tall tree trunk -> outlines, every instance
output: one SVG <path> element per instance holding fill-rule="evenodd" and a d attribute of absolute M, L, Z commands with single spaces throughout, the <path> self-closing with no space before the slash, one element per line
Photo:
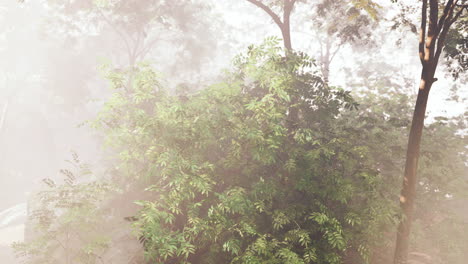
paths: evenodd
<path fill-rule="evenodd" d="M 455 22 L 468 6 L 460 5 L 458 0 L 447 0 L 444 10 L 439 19 L 439 5 L 438 0 L 422 0 L 422 5 L 421 26 L 419 44 L 419 55 L 422 66 L 421 80 L 411 126 L 407 149 L 405 169 L 402 189 L 400 197 L 400 204 L 403 215 L 398 227 L 394 260 L 394 264 L 407 264 L 409 249 L 411 224 L 413 219 L 414 204 L 416 196 L 417 176 L 418 163 L 420 152 L 420 146 L 427 104 L 429 93 L 433 83 L 437 80 L 434 77 L 440 55 L 444 46 L 446 36 L 451 24 Z M 427 18 L 428 2 L 429 1 L 429 19 Z M 460 2 L 465 3 L 463 0 Z"/>
<path fill-rule="evenodd" d="M 290 16 L 294 3 L 294 1 L 290 1 L 286 0 L 284 2 L 283 21 L 282 25 L 280 27 L 282 34 L 283 38 L 284 46 L 287 51 L 292 51 L 291 35 L 290 26 Z"/>
<path fill-rule="evenodd" d="M 409 246 L 409 239 L 411 224 L 413 219 L 414 203 L 416 195 L 417 176 L 417 172 L 420 149 L 420 144 L 422 136 L 422 131 L 424 126 L 424 122 L 429 92 L 433 82 L 433 74 L 428 76 L 425 73 L 426 69 L 423 69 L 422 78 L 420 82 L 420 89 L 419 89 L 411 126 L 407 149 L 405 170 L 404 174 L 403 185 L 400 197 L 400 204 L 404 216 L 398 227 L 394 263 L 397 264 L 406 264 Z"/>
<path fill-rule="evenodd" d="M 291 36 L 290 31 L 289 20 L 288 23 L 283 26 L 283 28 L 281 28 L 281 32 L 282 32 L 284 46 L 287 51 L 291 51 L 292 49 Z"/>
<path fill-rule="evenodd" d="M 325 40 L 323 42 L 319 37 L 320 51 L 320 67 L 323 77 L 324 84 L 327 86 L 329 85 L 330 73 L 330 66 L 335 56 L 339 51 L 342 45 L 343 44 L 335 43 L 334 44 L 333 37 L 327 33 Z"/>

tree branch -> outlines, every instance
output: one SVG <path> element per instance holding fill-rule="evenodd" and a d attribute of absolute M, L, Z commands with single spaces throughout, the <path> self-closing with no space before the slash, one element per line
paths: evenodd
<path fill-rule="evenodd" d="M 338 44 L 335 49 L 332 53 L 331 57 L 330 58 L 330 63 L 332 62 L 335 56 L 338 52 L 340 49 L 342 45 L 343 44 Z"/>
<path fill-rule="evenodd" d="M 135 38 L 134 42 L 134 46 L 130 54 L 129 55 L 129 63 L 131 67 L 136 66 L 134 65 L 137 59 L 137 55 L 141 40 L 141 33 L 137 32 L 136 38 Z M 133 41 L 133 38 L 132 39 Z"/>
<path fill-rule="evenodd" d="M 468 5 L 463 5 L 459 11 L 458 9 L 458 11 L 454 17 L 449 23 L 450 25 L 454 23 L 460 16 L 465 9 L 468 9 Z"/>
<path fill-rule="evenodd" d="M 283 23 L 277 14 L 275 13 L 267 6 L 260 1 L 256 0 L 246 0 L 253 4 L 262 9 L 269 15 L 280 28 L 281 30 L 283 26 Z"/>
<path fill-rule="evenodd" d="M 444 9 L 443 14 L 439 20 L 437 30 L 437 34 L 439 34 L 441 30 L 442 29 L 445 22 L 447 16 L 453 9 L 453 0 L 449 0 L 446 5 Z"/>
<path fill-rule="evenodd" d="M 153 40 L 149 41 L 149 43 L 145 45 L 143 43 L 143 47 L 142 48 L 136 55 L 137 59 L 139 57 L 141 57 L 142 60 L 151 49 L 154 45 L 155 43 L 161 40 L 164 40 L 161 38 L 155 37 Z"/>
<path fill-rule="evenodd" d="M 424 59 L 425 55 L 424 44 L 426 32 L 427 11 L 427 0 L 423 0 L 422 7 L 422 15 L 420 32 L 419 45 L 419 55 L 421 63 L 424 65 Z"/>
<path fill-rule="evenodd" d="M 435 43 L 437 39 L 438 7 L 438 1 L 436 0 L 430 0 L 430 5 L 429 22 L 427 35 L 426 39 L 425 50 L 425 55 L 424 59 L 426 63 L 431 61 L 434 57 L 435 45 Z"/>
<path fill-rule="evenodd" d="M 317 37 L 319 38 L 317 38 L 319 43 L 320 49 L 320 59 L 322 62 L 324 57 L 323 48 L 323 43 L 321 39 L 322 38 Z"/>
<path fill-rule="evenodd" d="M 457 12 L 453 18 L 454 19 L 449 19 L 452 17 L 454 9 L 452 8 L 449 13 L 447 19 L 448 17 L 448 19 L 443 26 L 443 28 L 438 40 L 437 45 L 437 49 L 435 55 L 435 61 L 437 62 L 441 54 L 444 45 L 445 39 L 450 27 L 460 16 L 464 10 L 464 7 L 457 11 Z"/>

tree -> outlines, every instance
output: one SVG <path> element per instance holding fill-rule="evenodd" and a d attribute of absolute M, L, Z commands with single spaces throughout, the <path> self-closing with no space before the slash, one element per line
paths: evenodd
<path fill-rule="evenodd" d="M 414 222 L 410 252 L 418 252 L 419 255 L 430 256 L 434 264 L 454 263 L 461 264 L 465 263 L 466 253 L 464 249 L 468 243 L 468 237 L 460 233 L 463 225 L 468 219 L 456 205 L 466 203 L 465 196 L 468 181 L 466 177 L 468 171 L 466 150 L 467 140 L 459 131 L 466 131 L 466 119 L 463 115 L 451 118 L 436 117 L 434 121 L 427 125 L 424 138 L 422 139 L 417 190 L 418 198 L 415 205 Z M 388 250 L 395 242 L 395 230 L 398 222 L 397 207 L 393 202 L 398 196 L 405 162 L 406 147 L 412 115 L 414 95 L 408 95 L 407 89 L 408 85 L 402 80 L 394 79 L 398 68 L 382 67 L 376 64 L 364 63 L 377 70 L 371 71 L 362 71 L 363 77 L 355 78 L 357 87 L 372 87 L 372 89 L 355 90 L 354 96 L 360 105 L 357 113 L 352 112 L 342 118 L 342 122 L 348 122 L 351 130 L 360 132 L 362 136 L 353 139 L 354 144 L 367 147 L 374 164 L 384 182 L 385 188 L 378 190 L 382 194 L 381 202 L 392 206 L 394 214 L 391 223 L 381 226 L 376 230 L 365 231 L 378 234 L 380 240 L 372 246 L 372 263 L 392 263 L 394 252 Z M 416 261 L 416 254 L 409 254 L 409 261 Z M 430 212 L 424 209 L 430 207 Z"/>
<path fill-rule="evenodd" d="M 249 49 L 248 55 L 237 58 L 235 70 L 220 83 L 194 94 L 174 95 L 165 92 L 152 69 L 144 67 L 137 72 L 132 87 L 123 88 L 128 77 L 125 73 L 109 73 L 117 92 L 101 114 L 98 123 L 120 155 L 119 169 L 133 179 L 146 179 L 152 197 L 138 203 L 142 206 L 136 225 L 144 239 L 147 257 L 155 263 L 310 263 L 354 263 L 366 258 L 373 241 L 364 230 L 377 230 L 382 221 L 390 215 L 375 189 L 379 187 L 380 180 L 372 164 L 368 163 L 366 147 L 356 147 L 353 141 L 363 133 L 339 126 L 336 122 L 344 112 L 355 109 L 355 104 L 349 93 L 337 88 L 326 87 L 315 71 L 311 71 L 311 61 L 302 55 L 290 53 L 290 60 L 285 60 L 277 41 L 269 39 L 267 44 Z M 288 124 L 292 94 L 297 97 L 299 120 L 294 128 Z"/>
<path fill-rule="evenodd" d="M 329 84 L 330 67 L 333 60 L 342 47 L 347 44 L 351 45 L 352 47 L 369 48 L 371 41 L 372 31 L 378 23 L 377 14 L 379 6 L 370 1 L 364 6 L 357 6 L 357 3 L 349 3 L 349 1 L 339 1 L 323 0 L 311 5 L 312 13 L 308 12 L 304 18 L 304 25 L 311 21 L 311 29 L 313 37 L 318 41 L 320 49 L 319 60 L 323 77 L 326 84 Z"/>
<path fill-rule="evenodd" d="M 287 52 L 292 51 L 291 31 L 290 28 L 290 19 L 291 13 L 294 7 L 296 0 L 282 0 L 280 5 L 282 12 L 282 18 L 276 13 L 267 5 L 260 0 L 246 0 L 260 8 L 264 11 L 270 16 L 281 31 L 283 39 L 284 48 L 285 48 Z"/>
<path fill-rule="evenodd" d="M 98 34 L 104 37 L 98 40 L 105 42 L 108 49 L 118 47 L 117 57 L 122 54 L 124 62 L 120 66 L 125 67 L 129 65 L 134 66 L 139 61 L 144 60 L 157 46 L 161 46 L 170 41 L 178 41 L 182 47 L 193 53 L 209 50 L 212 40 L 209 35 L 209 27 L 207 21 L 194 16 L 207 16 L 208 6 L 201 3 L 194 3 L 190 1 L 131 1 L 93 1 L 85 0 L 80 2 L 72 1 L 49 1 L 54 10 L 53 27 L 49 28 L 50 33 L 59 35 L 76 41 L 76 37 L 89 37 Z M 193 34 L 197 34 L 200 39 L 194 39 Z M 115 39 L 114 43 L 108 43 L 111 38 Z M 205 42 L 201 43 L 202 38 Z"/>
<path fill-rule="evenodd" d="M 41 34 L 53 42 L 46 61 L 45 74 L 46 85 L 52 88 L 65 101 L 67 106 L 80 107 L 92 97 L 103 96 L 104 91 L 96 89 L 103 86 L 97 68 L 104 60 L 111 61 L 114 67 L 123 69 L 143 61 L 151 61 L 160 71 L 181 83 L 185 82 L 192 83 L 200 81 L 200 72 L 211 70 L 206 65 L 209 53 L 217 49 L 213 31 L 213 24 L 216 25 L 216 17 L 210 15 L 210 6 L 202 1 L 137 1 L 131 0 L 93 1 L 89 0 L 77 1 L 65 1 L 47 1 L 48 10 Z M 73 71 L 68 66 L 73 63 Z M 175 70 L 185 70 L 176 74 Z M 173 82 L 173 87 L 177 86 L 178 82 Z"/>
<path fill-rule="evenodd" d="M 33 195 L 28 204 L 28 219 L 25 232 L 25 242 L 15 243 L 13 247 L 20 258 L 26 263 L 31 264 L 86 263 L 90 264 L 97 263 L 104 263 L 103 257 L 112 244 L 111 237 L 112 232 L 102 232 L 112 228 L 110 210 L 102 210 L 100 204 L 114 192 L 114 187 L 103 181 L 87 181 L 82 178 L 91 173 L 87 164 L 82 164 L 77 155 L 73 152 L 73 159 L 69 163 L 75 167 L 73 171 L 62 169 L 63 182 L 57 182 L 49 178 L 43 180 L 47 188 Z"/>
<path fill-rule="evenodd" d="M 311 21 L 313 24 L 312 29 L 316 34 L 315 38 L 317 39 L 320 45 L 320 51 L 319 60 L 325 83 L 328 85 L 330 66 L 331 62 L 342 46 L 346 43 L 352 43 L 357 44 L 354 46 L 362 45 L 369 41 L 370 33 L 368 29 L 374 26 L 377 19 L 377 11 L 379 6 L 372 1 L 334 1 L 324 0 L 317 3 L 310 4 L 305 1 L 299 1 L 304 3 L 307 11 L 305 17 L 302 18 L 304 25 Z M 271 17 L 282 33 L 284 45 L 285 49 L 290 50 L 292 46 L 290 22 L 291 13 L 295 6 L 297 0 L 266 1 L 256 0 L 247 0 L 251 3 L 260 8 Z M 310 34 L 306 32 L 300 31 L 303 33 Z M 312 12 L 309 12 L 309 7 Z"/>
<path fill-rule="evenodd" d="M 465 1 L 450 0 L 445 3 L 443 11 L 439 18 L 439 1 L 435 0 L 422 0 L 422 8 L 421 23 L 419 45 L 419 55 L 422 66 L 421 78 L 416 103 L 414 110 L 408 142 L 403 183 L 400 199 L 400 205 L 402 209 L 403 216 L 398 227 L 394 260 L 394 264 L 406 264 L 408 256 L 409 238 L 413 215 L 417 181 L 417 172 L 420 150 L 420 146 L 429 92 L 433 84 L 437 79 L 434 77 L 439 59 L 444 47 L 446 37 L 451 25 L 457 20 L 466 9 Z M 426 16 L 429 10 L 429 18 Z"/>

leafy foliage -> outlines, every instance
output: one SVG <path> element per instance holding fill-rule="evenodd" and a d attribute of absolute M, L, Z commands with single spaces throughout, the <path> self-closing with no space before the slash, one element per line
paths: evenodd
<path fill-rule="evenodd" d="M 164 91 L 154 71 L 143 65 L 135 72 L 133 80 L 127 80 L 124 73 L 109 72 L 109 76 L 116 93 L 106 106 L 96 125 L 109 135 L 108 139 L 116 149 L 120 149 L 121 168 L 130 178 L 146 177 L 152 184 L 146 189 L 153 192 L 153 199 L 138 202 L 143 207 L 136 224 L 144 241 L 147 258 L 154 263 L 342 263 L 344 256 L 350 252 L 359 252 L 366 260 L 370 241 L 362 238 L 367 235 L 363 231 L 383 221 L 379 213 L 392 208 L 376 208 L 373 202 L 378 195 L 379 181 L 378 174 L 367 161 L 368 153 L 365 146 L 356 146 L 336 121 L 345 113 L 358 106 L 348 92 L 338 88 L 327 88 L 313 70 L 313 62 L 304 54 L 299 53 L 286 58 L 281 56 L 276 39 L 269 39 L 259 47 L 250 46 L 247 55 L 235 58 L 235 70 L 227 75 L 223 82 L 191 95 L 172 95 Z"/>
<path fill-rule="evenodd" d="M 454 78 L 467 77 L 462 73 L 465 73 L 468 68 L 468 37 L 468 18 L 463 16 L 457 20 L 453 28 L 448 32 L 444 51 L 445 51 L 445 56 L 447 60 L 448 69 Z"/>
<path fill-rule="evenodd" d="M 76 173 L 69 170 L 62 170 L 63 183 L 58 183 L 51 179 L 44 179 L 47 189 L 35 194 L 29 204 L 30 210 L 26 233 L 26 242 L 13 245 L 18 255 L 28 264 L 78 263 L 96 263 L 107 249 L 109 244 L 109 238 L 102 228 L 102 224 L 107 221 L 104 213 L 99 206 L 106 197 L 110 194 L 113 189 L 109 184 L 96 181 L 83 181 L 81 178 L 90 174 L 88 166 L 80 162 L 76 154 L 74 154 L 71 163 L 76 169 Z"/>

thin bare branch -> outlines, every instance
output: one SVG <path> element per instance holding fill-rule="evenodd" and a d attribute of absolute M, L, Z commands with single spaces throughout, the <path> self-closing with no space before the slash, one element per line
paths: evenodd
<path fill-rule="evenodd" d="M 442 29 L 446 19 L 450 11 L 451 12 L 453 10 L 453 6 L 454 6 L 453 0 L 449 0 L 446 5 L 444 9 L 443 13 L 439 20 L 437 30 L 437 34 L 439 34 Z M 457 0 L 455 3 L 456 4 Z"/>
<path fill-rule="evenodd" d="M 339 51 L 342 46 L 342 44 L 338 44 L 335 49 L 332 53 L 332 54 L 330 58 L 330 62 L 332 62 L 335 56 Z"/>

